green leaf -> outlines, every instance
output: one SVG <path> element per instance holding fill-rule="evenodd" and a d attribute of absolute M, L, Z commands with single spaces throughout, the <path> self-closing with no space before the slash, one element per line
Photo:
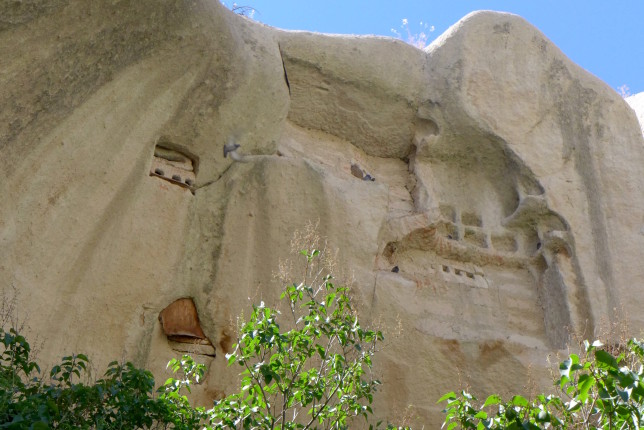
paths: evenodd
<path fill-rule="evenodd" d="M 524 397 L 519 395 L 515 395 L 511 400 L 511 404 L 515 406 L 519 406 L 522 407 L 528 406 L 528 401 Z"/>
<path fill-rule="evenodd" d="M 452 391 L 442 396 L 436 403 L 440 403 L 445 401 L 448 400 L 453 400 L 457 398 L 456 394 Z"/>
<path fill-rule="evenodd" d="M 595 357 L 598 363 L 600 368 L 612 370 L 618 370 L 618 363 L 616 359 L 609 353 L 603 350 L 595 350 Z"/>
<path fill-rule="evenodd" d="M 324 360 L 326 359 L 326 352 L 325 348 L 321 345 L 317 344 L 316 347 L 317 352 L 321 359 Z"/>
<path fill-rule="evenodd" d="M 588 399 L 588 395 L 589 391 L 595 384 L 595 379 L 591 375 L 585 374 L 579 377 L 578 382 L 578 388 L 579 392 L 577 396 L 580 401 L 585 403 Z"/>
<path fill-rule="evenodd" d="M 488 415 L 485 411 L 480 411 L 474 415 L 474 418 L 481 419 L 487 419 Z"/>
<path fill-rule="evenodd" d="M 502 401 L 501 397 L 497 395 L 490 395 L 486 400 L 483 405 L 483 408 L 501 403 Z"/>
<path fill-rule="evenodd" d="M 233 364 L 236 360 L 238 358 L 234 355 L 236 354 L 226 354 L 226 356 L 227 362 L 229 366 Z"/>

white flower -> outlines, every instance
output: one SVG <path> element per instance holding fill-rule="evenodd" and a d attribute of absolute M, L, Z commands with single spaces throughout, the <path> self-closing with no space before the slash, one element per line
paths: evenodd
<path fill-rule="evenodd" d="M 403 20 L 402 18 L 402 24 L 403 26 L 407 26 L 408 25 L 408 21 L 405 17 Z"/>

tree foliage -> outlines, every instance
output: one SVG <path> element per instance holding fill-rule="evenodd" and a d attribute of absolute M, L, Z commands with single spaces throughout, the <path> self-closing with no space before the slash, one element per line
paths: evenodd
<path fill-rule="evenodd" d="M 381 332 L 362 328 L 352 304 L 347 287 L 334 285 L 331 275 L 326 274 L 318 284 L 292 284 L 286 288 L 281 297 L 288 305 L 289 330 L 283 330 L 277 322 L 281 313 L 262 304 L 255 306 L 249 320 L 243 327 L 234 352 L 228 356 L 229 365 L 236 363 L 243 368 L 240 393 L 228 397 L 215 406 L 215 416 L 222 418 L 217 424 L 234 428 L 297 429 L 321 428 L 328 429 L 347 428 L 351 418 L 361 416 L 369 420 L 374 393 L 379 382 L 371 376 L 372 357 L 383 336 Z M 303 253 L 307 260 L 307 273 L 314 279 L 322 275 L 313 263 L 319 254 L 318 250 Z"/>
<path fill-rule="evenodd" d="M 347 287 L 334 284 L 333 279 L 319 264 L 320 250 L 302 251 L 306 264 L 303 283 L 287 285 L 281 297 L 286 316 L 262 303 L 254 307 L 248 320 L 241 325 L 237 345 L 227 358 L 230 366 L 238 365 L 242 369 L 240 391 L 214 403 L 211 409 L 192 406 L 185 394 L 191 385 L 200 381 L 207 369 L 187 355 L 168 363 L 175 376 L 156 389 L 152 372 L 135 367 L 132 363 L 111 362 L 102 379 L 89 384 L 88 357 L 82 354 L 67 356 L 45 376 L 30 356 L 31 350 L 27 340 L 14 330 L 0 331 L 0 429 L 27 429 L 71 428 L 115 429 L 162 428 L 187 429 L 347 429 L 354 419 L 364 419 L 371 429 L 381 424 L 371 425 L 373 396 L 379 383 L 371 374 L 372 358 L 384 336 L 380 331 L 366 329 L 361 326 Z"/>
<path fill-rule="evenodd" d="M 93 383 L 87 383 L 88 358 L 82 354 L 63 357 L 61 363 L 53 367 L 47 377 L 41 374 L 39 365 L 30 358 L 30 346 L 24 337 L 12 329 L 7 332 L 0 330 L 0 342 L 4 349 L 0 357 L 0 428 L 13 429 L 47 429 L 51 428 L 72 429 L 82 428 L 119 429 L 151 428 L 169 426 L 178 429 L 197 429 L 205 414 L 205 409 L 192 407 L 183 392 L 189 389 L 190 384 L 199 380 L 205 369 L 188 356 L 171 360 L 169 364 L 175 374 L 182 375 L 179 379 L 171 378 L 156 390 L 153 376 L 149 371 L 137 368 L 132 363 L 120 364 L 116 362 L 110 363 L 104 377 Z"/>
<path fill-rule="evenodd" d="M 644 424 L 644 343 L 632 338 L 621 348 L 612 348 L 613 354 L 599 342 L 584 342 L 584 355 L 572 354 L 559 365 L 559 377 L 556 383 L 559 395 L 540 395 L 531 401 L 520 395 L 504 402 L 498 395 L 490 395 L 481 405 L 475 397 L 464 391 L 458 395 L 451 391 L 438 401 L 446 403 L 444 427 L 450 430 L 457 428 L 470 429 L 640 429 Z"/>

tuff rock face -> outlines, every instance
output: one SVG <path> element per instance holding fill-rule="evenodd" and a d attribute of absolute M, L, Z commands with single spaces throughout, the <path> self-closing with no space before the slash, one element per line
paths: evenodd
<path fill-rule="evenodd" d="M 255 300 L 274 301 L 281 287 L 273 278 L 280 259 L 289 257 L 291 232 L 319 219 L 319 230 L 339 252 L 343 269 L 351 270 L 364 317 L 401 330 L 376 360 L 384 385 L 378 401 L 379 415 L 393 420 L 411 403 L 418 421 L 435 427 L 442 418 L 435 399 L 458 386 L 459 375 L 482 393 L 518 391 L 532 378 L 540 388 L 551 386 L 546 354 L 566 346 L 569 331 L 589 337 L 604 323 L 625 314 L 634 333 L 644 328 L 641 257 L 644 250 L 644 143 L 636 115 L 612 89 L 568 60 L 545 36 L 517 15 L 481 11 L 463 18 L 424 51 L 388 38 L 332 36 L 276 30 L 235 15 L 215 1 L 113 1 L 54 0 L 46 2 L 3 2 L 0 11 L 0 286 L 17 290 L 20 313 L 44 344 L 39 357 L 45 365 L 70 352 L 86 352 L 100 370 L 111 359 L 125 357 L 160 374 L 178 346 L 165 336 L 159 314 L 178 299 L 192 299 L 195 306 L 173 306 L 173 319 L 192 321 L 202 332 L 194 337 L 216 353 L 200 356 L 211 368 L 196 396 L 205 402 L 236 388 L 236 369 L 226 369 L 224 355 L 234 343 L 236 317 Z M 242 145 L 243 164 L 223 157 L 222 146 L 231 135 Z"/>

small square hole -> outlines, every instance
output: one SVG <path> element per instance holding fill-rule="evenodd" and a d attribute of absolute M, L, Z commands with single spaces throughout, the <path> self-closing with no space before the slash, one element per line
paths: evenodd
<path fill-rule="evenodd" d="M 448 273 L 450 272 L 449 267 L 450 266 L 443 265 L 442 268 L 444 272 Z"/>

